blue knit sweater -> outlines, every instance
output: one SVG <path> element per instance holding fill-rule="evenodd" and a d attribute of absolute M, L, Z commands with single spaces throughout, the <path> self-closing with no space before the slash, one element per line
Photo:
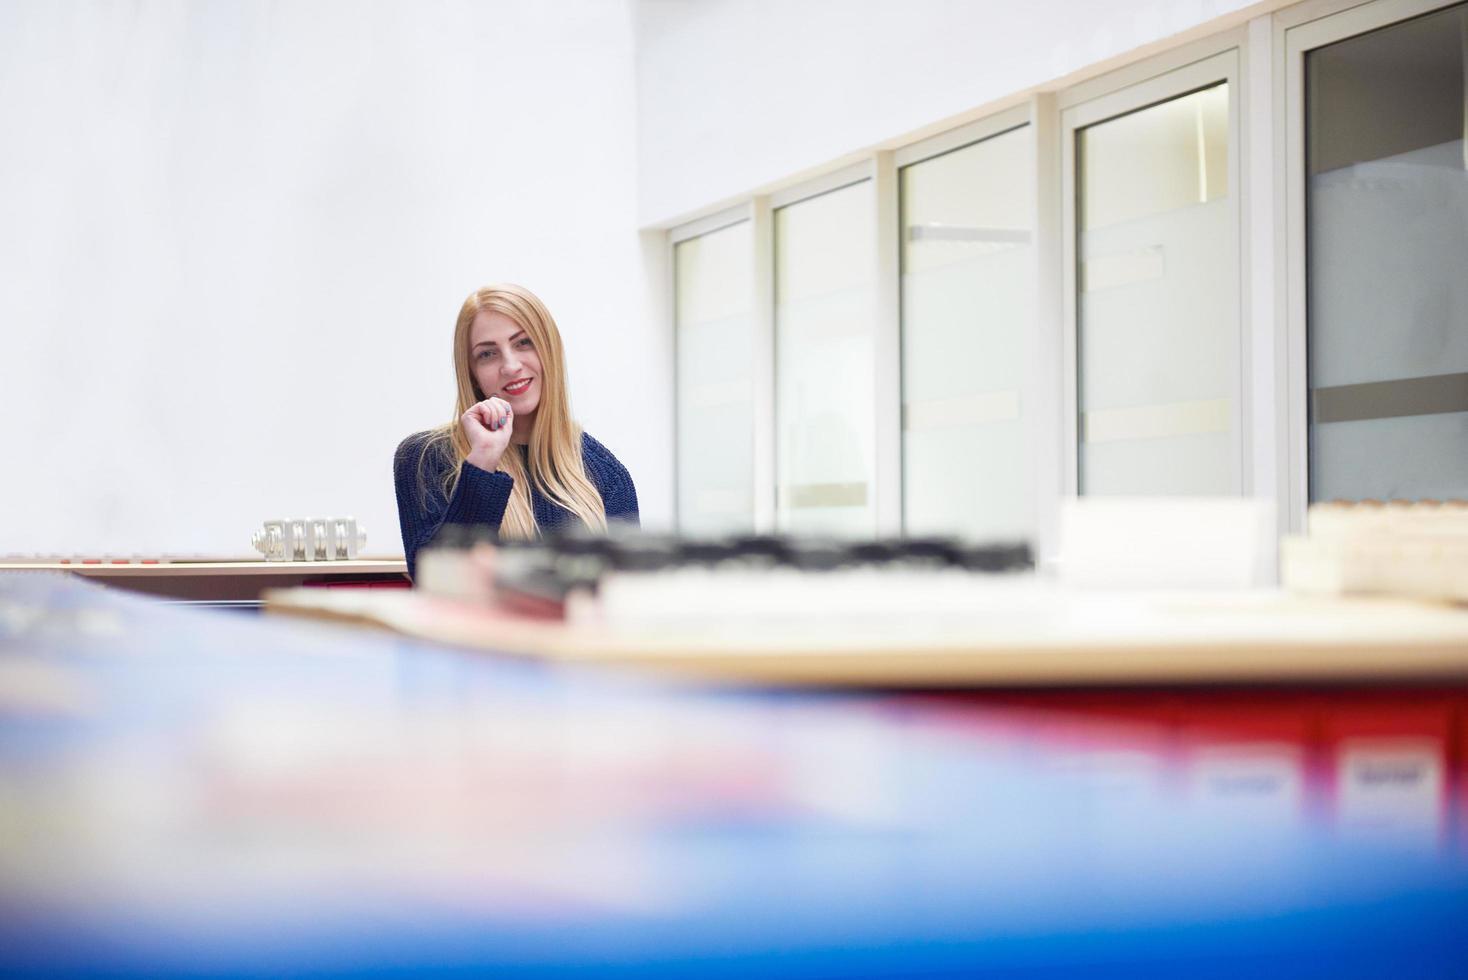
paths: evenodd
<path fill-rule="evenodd" d="M 397 448 L 394 461 L 396 493 L 404 550 L 410 578 L 415 575 L 417 550 L 429 542 L 443 524 L 488 525 L 498 530 L 513 488 L 513 478 L 504 473 L 486 471 L 466 462 L 460 464 L 460 475 L 452 496 L 446 500 L 442 490 L 444 474 L 453 458 L 437 448 L 428 449 L 431 432 L 420 432 L 406 438 Z M 583 434 L 582 455 L 586 473 L 602 498 L 608 521 L 640 522 L 635 486 L 625 466 L 604 446 L 589 435 Z M 543 531 L 577 521 L 575 515 L 549 500 L 532 485 L 531 499 L 536 522 Z M 506 451 L 523 451 L 512 446 Z"/>

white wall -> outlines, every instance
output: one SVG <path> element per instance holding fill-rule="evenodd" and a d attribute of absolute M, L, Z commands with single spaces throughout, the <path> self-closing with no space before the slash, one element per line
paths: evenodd
<path fill-rule="evenodd" d="M 670 224 L 712 205 L 926 127 L 1235 12 L 1278 5 L 1240 0 L 875 0 L 638 0 L 639 219 L 645 226 Z"/>
<path fill-rule="evenodd" d="M 0 420 L 7 463 L 0 485 L 0 553 L 248 553 L 250 531 L 267 517 L 354 514 L 368 526 L 370 554 L 401 553 L 389 460 L 402 435 L 448 420 L 453 408 L 450 333 L 462 297 L 487 280 L 518 280 L 540 293 L 560 322 L 570 357 L 573 406 L 587 427 L 625 460 L 638 484 L 647 524 L 666 524 L 671 510 L 671 356 L 645 290 L 635 210 L 633 19 L 628 4 L 611 0 L 251 3 L 5 0 L 0 14 L 0 270 Z"/>

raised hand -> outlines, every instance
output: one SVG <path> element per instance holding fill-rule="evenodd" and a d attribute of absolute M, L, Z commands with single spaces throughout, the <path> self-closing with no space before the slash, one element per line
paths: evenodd
<path fill-rule="evenodd" d="M 481 469 L 492 471 L 496 469 L 513 433 L 513 412 L 507 401 L 493 396 L 470 407 L 461 417 L 460 423 L 472 449 L 466 461 Z"/>

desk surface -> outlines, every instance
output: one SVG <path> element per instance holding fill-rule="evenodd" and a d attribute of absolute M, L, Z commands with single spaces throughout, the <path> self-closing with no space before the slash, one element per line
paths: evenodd
<path fill-rule="evenodd" d="M 757 622 L 733 618 L 645 625 L 591 626 L 510 617 L 488 608 L 407 591 L 353 594 L 299 589 L 266 592 L 266 612 L 366 623 L 457 646 L 502 651 L 564 663 L 612 664 L 732 682 L 837 687 L 989 687 L 1005 685 L 1284 683 L 1317 681 L 1449 680 L 1468 684 L 1468 608 L 1387 597 L 1302 597 L 1266 590 L 1234 593 L 1066 591 L 1035 580 L 999 582 L 971 615 L 937 621 L 882 617 Z"/>
<path fill-rule="evenodd" d="M 269 562 L 265 561 L 177 561 L 155 562 L 127 561 L 65 562 L 18 562 L 0 563 L 0 571 L 66 571 L 93 577 L 255 576 L 406 574 L 406 562 L 400 559 L 359 559 L 336 561 Z"/>
<path fill-rule="evenodd" d="M 1317 693 L 1264 710 L 1225 700 L 1115 721 L 976 699 L 707 689 L 630 672 L 514 660 L 344 627 L 173 607 L 59 575 L 8 575 L 0 589 L 0 974 L 33 976 L 103 971 L 112 976 L 580 975 L 809 977 L 943 975 L 1238 976 L 1457 976 L 1468 956 L 1464 688 Z"/>
<path fill-rule="evenodd" d="M 256 606 L 263 591 L 270 588 L 295 587 L 314 582 L 394 582 L 406 585 L 406 564 L 401 560 L 361 559 L 337 561 L 285 562 L 249 561 L 173 561 L 160 563 L 124 562 L 87 563 L 71 562 L 0 563 L 0 578 L 7 574 L 39 571 L 66 572 L 130 591 L 184 601 L 248 603 Z"/>

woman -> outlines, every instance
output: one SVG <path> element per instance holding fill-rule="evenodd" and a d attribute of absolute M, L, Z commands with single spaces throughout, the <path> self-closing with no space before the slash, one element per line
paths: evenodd
<path fill-rule="evenodd" d="M 639 521 L 636 491 L 628 471 L 603 445 L 581 431 L 569 413 L 562 345 L 556 323 L 539 299 L 521 286 L 498 283 L 476 291 L 463 302 L 454 333 L 454 360 L 457 385 L 456 422 L 405 438 L 396 451 L 394 469 L 401 530 L 410 578 L 415 574 L 416 554 L 445 524 L 490 525 L 502 539 L 532 539 L 543 529 L 579 522 L 595 530 L 605 530 L 608 520 Z"/>

